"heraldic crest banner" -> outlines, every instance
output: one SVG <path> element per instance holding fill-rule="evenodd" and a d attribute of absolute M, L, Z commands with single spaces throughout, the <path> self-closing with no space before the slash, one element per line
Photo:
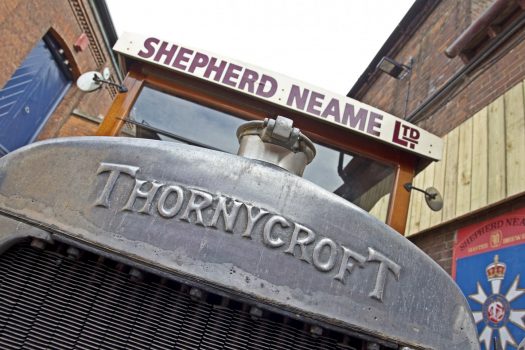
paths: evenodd
<path fill-rule="evenodd" d="M 452 275 L 468 300 L 476 323 L 482 350 L 525 350 L 525 208 L 495 218 L 463 228 L 458 231 L 453 253 Z"/>

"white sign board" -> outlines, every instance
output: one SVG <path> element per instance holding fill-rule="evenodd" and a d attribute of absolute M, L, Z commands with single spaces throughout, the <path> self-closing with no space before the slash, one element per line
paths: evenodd
<path fill-rule="evenodd" d="M 279 74 L 210 53 L 156 38 L 136 34 L 124 33 L 115 45 L 114 50 L 120 54 L 174 71 L 183 73 L 272 103 L 339 126 L 433 160 L 441 160 L 443 143 L 440 138 L 424 130 L 401 119 L 353 99 L 324 90 Z"/>

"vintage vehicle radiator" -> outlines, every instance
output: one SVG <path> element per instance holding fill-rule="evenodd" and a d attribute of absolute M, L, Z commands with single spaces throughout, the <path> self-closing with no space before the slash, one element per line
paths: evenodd
<path fill-rule="evenodd" d="M 72 256 L 59 245 L 49 249 L 33 248 L 25 243 L 12 248 L 0 260 L 2 305 L 0 311 L 1 349 L 39 348 L 66 349 L 74 347 L 82 349 L 164 349 L 168 348 L 187 349 L 244 349 L 248 348 L 267 349 L 352 349 L 350 338 L 346 339 L 339 334 L 332 332 L 331 336 L 314 336 L 304 328 L 304 323 L 285 320 L 276 314 L 267 313 L 264 318 L 254 315 L 254 310 L 239 302 L 211 294 L 198 298 L 184 285 L 141 274 L 138 280 L 135 271 L 113 262 L 108 262 L 96 255 L 74 250 Z"/>
<path fill-rule="evenodd" d="M 350 203 L 293 174 L 263 162 L 186 145 L 136 139 L 95 137 L 62 139 L 36 143 L 0 158 L 0 349 L 35 348 L 122 349 L 126 348 L 211 349 L 478 349 L 475 326 L 464 297 L 449 276 L 440 267 L 406 239 Z"/>

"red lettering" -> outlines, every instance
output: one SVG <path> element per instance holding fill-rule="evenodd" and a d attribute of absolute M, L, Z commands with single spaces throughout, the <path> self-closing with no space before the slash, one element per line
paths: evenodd
<path fill-rule="evenodd" d="M 256 95 L 263 97 L 268 98 L 273 96 L 277 90 L 278 85 L 276 80 L 272 77 L 263 74 L 259 83 L 259 85 L 256 91 Z M 265 91 L 265 86 L 269 86 L 269 90 Z"/>
<path fill-rule="evenodd" d="M 317 109 L 317 108 L 321 107 L 322 103 L 322 99 L 323 100 L 325 96 L 321 94 L 314 91 L 312 91 L 308 105 L 307 110 L 307 112 L 314 114 L 318 116 L 321 114 L 321 111 Z"/>
<path fill-rule="evenodd" d="M 239 74 L 242 69 L 240 66 L 230 63 L 223 78 L 222 83 L 234 87 L 236 86 L 237 82 L 231 79 L 237 79 L 239 78 Z"/>
<path fill-rule="evenodd" d="M 143 58 L 150 58 L 155 52 L 155 48 L 154 44 L 157 45 L 160 41 L 161 40 L 151 37 L 144 41 L 144 45 L 145 51 L 141 50 L 142 51 L 139 51 L 138 55 Z"/>
<path fill-rule="evenodd" d="M 168 50 L 167 47 L 169 43 L 165 42 L 162 42 L 162 43 L 156 54 L 154 58 L 154 61 L 159 62 L 163 56 L 165 56 L 164 63 L 164 64 L 169 65 L 174 55 L 178 48 L 178 46 L 173 44 Z"/>
<path fill-rule="evenodd" d="M 301 93 L 300 87 L 296 85 L 292 85 L 289 96 L 286 103 L 289 107 L 293 107 L 294 102 L 296 107 L 297 108 L 304 111 L 305 106 L 310 92 L 308 89 L 303 89 L 303 92 Z"/>
<path fill-rule="evenodd" d="M 333 98 L 328 104 L 326 108 L 324 110 L 321 116 L 325 118 L 329 116 L 333 116 L 335 121 L 340 124 L 340 109 L 339 100 L 335 98 Z"/>
<path fill-rule="evenodd" d="M 188 72 L 192 73 L 194 72 L 196 68 L 202 68 L 206 66 L 209 61 L 209 59 L 207 55 L 197 52 L 194 57 L 192 62 L 189 67 Z"/>
<path fill-rule="evenodd" d="M 213 80 L 214 79 L 216 81 L 220 81 L 222 75 L 227 63 L 226 61 L 221 61 L 219 65 L 216 65 L 217 59 L 214 57 L 212 57 L 204 74 L 205 79 L 206 78 L 210 78 L 211 74 L 215 72 Z"/>
<path fill-rule="evenodd" d="M 182 70 L 186 70 L 187 66 L 183 65 L 183 63 L 188 63 L 190 59 L 191 53 L 192 55 L 194 51 L 183 47 L 181 47 L 172 65 L 173 67 L 178 68 Z"/>
<path fill-rule="evenodd" d="M 344 110 L 342 120 L 342 124 L 348 125 L 352 128 L 357 128 L 362 131 L 364 131 L 368 114 L 368 110 L 363 108 L 359 109 L 358 113 L 356 115 L 353 105 L 347 103 Z"/>
<path fill-rule="evenodd" d="M 367 133 L 372 134 L 370 135 L 380 136 L 380 132 L 379 128 L 381 127 L 381 123 L 380 122 L 383 118 L 384 117 L 380 114 L 376 114 L 378 113 L 371 112 L 370 115 L 368 122 L 367 129 Z"/>
<path fill-rule="evenodd" d="M 255 84 L 258 79 L 258 73 L 254 71 L 246 68 L 243 74 L 238 87 L 242 90 L 246 90 L 246 86 L 248 91 L 253 94 L 255 90 Z"/>

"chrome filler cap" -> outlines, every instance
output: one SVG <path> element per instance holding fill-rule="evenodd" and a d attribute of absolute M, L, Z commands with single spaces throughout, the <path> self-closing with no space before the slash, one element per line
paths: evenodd
<path fill-rule="evenodd" d="M 276 120 L 267 118 L 263 121 L 254 121 L 248 122 L 240 126 L 237 130 L 237 135 L 240 145 L 237 155 L 266 162 L 276 165 L 298 176 L 302 176 L 305 168 L 313 159 L 316 153 L 315 147 L 311 140 L 302 133 L 298 129 L 293 127 L 293 120 L 280 116 L 275 119 Z"/>

